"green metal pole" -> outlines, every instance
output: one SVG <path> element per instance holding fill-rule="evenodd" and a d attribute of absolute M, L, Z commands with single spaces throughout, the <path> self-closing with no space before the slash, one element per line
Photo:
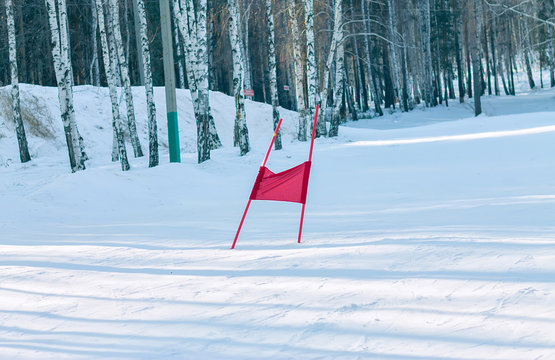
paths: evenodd
<path fill-rule="evenodd" d="M 170 162 L 180 162 L 180 153 L 177 108 L 176 99 L 176 87 L 173 52 L 170 10 L 169 0 L 160 0 L 161 28 L 163 47 L 163 57 L 166 100 L 168 128 L 168 140 L 169 146 Z"/>

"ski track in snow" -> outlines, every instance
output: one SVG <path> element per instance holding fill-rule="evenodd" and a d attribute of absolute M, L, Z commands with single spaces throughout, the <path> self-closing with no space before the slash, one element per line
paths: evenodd
<path fill-rule="evenodd" d="M 229 249 L 259 165 L 271 136 L 271 107 L 247 101 L 247 120 L 254 150 L 241 159 L 231 144 L 234 99 L 214 92 L 210 103 L 224 148 L 212 152 L 212 161 L 196 165 L 194 122 L 189 111 L 190 99 L 184 91 L 178 92 L 183 164 L 168 164 L 166 148 L 162 148 L 162 166 L 148 170 L 147 159 L 131 159 L 132 171 L 122 173 L 109 159 L 112 138 L 107 90 L 77 86 L 75 96 L 78 122 L 91 160 L 86 171 L 70 175 L 60 125 L 52 121 L 58 139 L 49 142 L 30 136 L 29 141 L 34 161 L 18 165 L 16 140 L 8 126 L 0 130 L 0 359 L 469 359 L 555 359 L 555 90 L 542 90 L 514 97 L 484 97 L 485 116 L 472 117 L 471 102 L 386 116 L 342 125 L 339 138 L 316 140 L 302 245 L 296 243 L 300 207 L 297 203 L 253 202 L 234 252 Z M 271 153 L 268 167 L 280 171 L 306 160 L 309 144 L 295 142 L 296 114 L 284 110 L 284 150 Z M 58 114 L 56 89 L 22 85 L 22 92 L 43 98 L 54 120 Z M 137 111 L 143 150 L 147 149 L 144 91 L 136 87 Z M 161 144 L 166 138 L 163 89 L 156 88 Z"/>

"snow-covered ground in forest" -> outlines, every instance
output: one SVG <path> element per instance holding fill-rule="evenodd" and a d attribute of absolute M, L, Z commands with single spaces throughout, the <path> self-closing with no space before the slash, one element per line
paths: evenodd
<path fill-rule="evenodd" d="M 76 117 L 90 157 L 86 171 L 70 174 L 57 103 L 57 89 L 23 85 L 24 106 L 43 124 L 34 130 L 52 135 L 28 135 L 33 162 L 19 165 L 16 139 L 4 108 L 0 114 L 0 359 L 523 359 L 555 359 L 555 89 L 531 91 L 512 97 L 483 97 L 484 115 L 473 118 L 472 102 L 402 113 L 344 124 L 338 138 L 316 140 L 302 243 L 296 244 L 300 205 L 275 202 L 253 202 L 235 250 L 229 250 L 259 166 L 272 134 L 271 107 L 248 101 L 247 116 L 253 151 L 243 158 L 231 145 L 234 99 L 212 92 L 211 102 L 218 131 L 225 145 L 206 163 L 196 165 L 194 121 L 187 91 L 178 91 L 182 164 L 169 164 L 166 147 L 161 148 L 162 165 L 149 170 L 147 158 L 132 159 L 130 172 L 121 172 L 118 163 L 111 163 L 111 115 L 107 90 L 85 86 L 75 88 Z M 281 171 L 307 159 L 308 144 L 295 141 L 296 121 L 294 112 L 284 111 L 284 149 L 271 154 L 268 167 Z M 137 114 L 143 147 L 147 151 L 143 89 L 136 87 Z M 166 144 L 164 91 L 156 88 L 161 143 Z"/>

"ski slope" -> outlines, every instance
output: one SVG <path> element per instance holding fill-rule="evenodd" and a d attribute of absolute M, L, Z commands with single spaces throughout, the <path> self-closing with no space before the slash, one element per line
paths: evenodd
<path fill-rule="evenodd" d="M 235 250 L 229 249 L 261 161 L 272 134 L 271 107 L 247 101 L 247 118 L 253 151 L 243 158 L 232 145 L 233 99 L 218 93 L 211 93 L 215 122 L 225 147 L 212 152 L 212 160 L 197 166 L 190 99 L 186 91 L 178 92 L 182 164 L 168 164 L 167 148 L 162 148 L 162 165 L 149 170 L 146 158 L 131 160 L 132 170 L 124 173 L 111 160 L 110 104 L 106 89 L 76 87 L 75 99 L 78 122 L 91 159 L 85 172 L 70 174 L 57 107 L 57 89 L 23 85 L 23 96 L 44 108 L 43 120 L 55 138 L 29 137 L 33 162 L 18 164 L 17 143 L 5 117 L 0 114 L 0 236 L 0 359 L 555 359 L 555 90 L 540 90 L 513 97 L 483 97 L 484 116 L 472 117 L 472 102 L 385 116 L 342 125 L 339 138 L 316 139 L 302 244 L 296 244 L 300 208 L 299 204 L 253 201 Z M 271 153 L 268 168 L 280 171 L 307 160 L 308 144 L 295 141 L 296 113 L 283 110 L 284 150 Z M 136 87 L 137 112 L 143 147 L 147 145 L 143 90 Z M 166 141 L 163 89 L 156 88 L 161 144 Z"/>

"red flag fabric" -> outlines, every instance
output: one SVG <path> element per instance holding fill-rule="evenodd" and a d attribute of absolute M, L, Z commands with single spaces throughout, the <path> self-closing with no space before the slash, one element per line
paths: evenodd
<path fill-rule="evenodd" d="M 252 191 L 250 197 L 251 200 L 267 200 L 293 202 L 305 204 L 306 200 L 309 175 L 310 175 L 311 161 L 307 161 L 295 167 L 278 173 L 274 173 L 264 166 L 261 166 Z"/>

